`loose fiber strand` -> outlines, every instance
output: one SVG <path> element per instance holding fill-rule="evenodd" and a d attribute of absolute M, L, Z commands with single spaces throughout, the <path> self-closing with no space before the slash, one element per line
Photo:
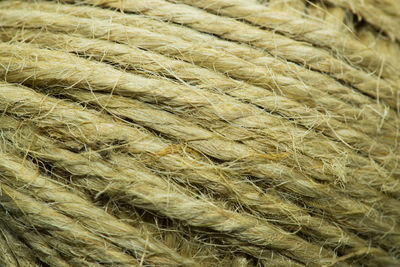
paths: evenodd
<path fill-rule="evenodd" d="M 118 44 L 114 44 L 104 41 L 76 37 L 59 34 L 55 34 L 38 31 L 18 31 L 9 29 L 5 29 L 1 32 L 3 40 L 14 40 L 19 39 L 45 47 L 51 46 L 58 49 L 90 56 L 90 57 L 108 61 L 120 65 L 125 69 L 132 69 L 132 71 L 142 71 L 146 75 L 146 72 L 169 76 L 173 78 L 183 79 L 187 83 L 212 90 L 222 90 L 230 95 L 246 101 L 249 101 L 270 111 L 276 112 L 284 116 L 296 121 L 305 126 L 322 130 L 332 137 L 337 139 L 337 131 L 332 132 L 333 127 L 336 129 L 348 127 L 335 121 L 336 118 L 324 114 L 305 107 L 297 102 L 287 98 L 278 96 L 261 88 L 249 85 L 245 83 L 230 79 L 211 71 L 197 67 L 181 61 L 171 60 L 160 55 L 131 48 Z M 396 119 L 396 115 L 386 109 L 380 112 L 386 113 L 385 118 L 379 117 L 373 120 L 371 114 L 376 115 L 376 110 L 381 107 L 371 105 L 370 108 L 363 108 L 364 116 L 368 118 L 369 123 L 372 127 L 366 127 L 366 123 L 363 123 L 362 130 L 371 135 L 376 135 L 378 130 L 381 132 L 377 139 L 389 145 L 393 146 L 393 134 L 398 130 L 392 125 L 388 123 Z M 143 61 L 143 56 L 148 56 L 148 61 Z M 346 137 L 342 136 L 339 139 L 346 141 Z M 277 105 L 277 102 L 282 103 L 282 105 Z M 357 130 L 360 128 L 353 126 Z M 380 124 L 379 128 L 375 127 Z"/>
<path fill-rule="evenodd" d="M 179 264 L 189 265 L 189 259 L 187 262 L 161 244 L 154 243 L 148 238 L 140 238 L 141 234 L 136 230 L 129 226 L 117 221 L 117 220 L 74 194 L 68 192 L 50 181 L 39 175 L 35 175 L 35 170 L 28 166 L 22 166 L 18 164 L 18 159 L 6 154 L 0 155 L 2 160 L 2 170 L 7 173 L 12 177 L 14 176 L 20 181 L 24 181 L 28 184 L 35 187 L 35 196 L 43 198 L 47 201 L 53 201 L 53 208 L 58 209 L 71 216 L 78 217 L 78 215 L 85 216 L 81 223 L 89 228 L 97 229 L 97 232 L 110 241 L 138 253 L 144 253 L 147 248 L 147 260 L 152 261 L 157 263 L 174 265 Z M 17 172 L 23 168 L 24 174 L 22 175 Z M 134 242 L 133 248 L 129 248 L 129 244 Z M 130 242 L 124 241 L 124 237 L 130 239 Z M 25 179 L 35 179 L 28 181 Z"/>
<path fill-rule="evenodd" d="M 299 40 L 306 41 L 318 46 L 331 48 L 334 52 L 339 53 L 352 64 L 358 64 L 371 72 L 375 72 L 381 68 L 381 66 L 385 66 L 382 75 L 385 77 L 394 77 L 399 68 L 395 62 L 389 59 L 383 61 L 379 56 L 368 49 L 360 42 L 336 31 L 323 29 L 326 26 L 317 21 L 307 20 L 302 18 L 293 20 L 282 14 L 275 12 L 271 12 L 266 6 L 252 4 L 242 0 L 211 0 L 204 0 L 200 1 L 188 0 L 171 0 L 174 2 L 184 3 L 206 9 L 211 12 L 235 18 L 243 19 L 253 24 L 263 27 L 277 29 L 277 31 Z"/>
<path fill-rule="evenodd" d="M 187 103 L 187 101 L 192 101 L 193 105 L 199 105 L 200 103 L 205 101 L 205 105 L 202 109 L 206 109 L 204 114 L 211 112 L 216 113 L 215 108 L 219 107 L 216 114 L 217 117 L 222 116 L 226 120 L 234 120 L 235 124 L 240 123 L 244 123 L 242 127 L 248 125 L 254 127 L 252 124 L 254 123 L 255 126 L 262 121 L 271 125 L 272 122 L 276 122 L 281 127 L 284 125 L 282 121 L 278 121 L 274 118 L 266 114 L 262 114 L 256 109 L 250 106 L 245 106 L 245 105 L 235 101 L 232 102 L 231 100 L 223 96 L 214 95 L 210 93 L 204 92 L 204 91 L 200 93 L 199 97 L 196 92 L 189 91 L 183 87 L 174 86 L 173 87 L 171 83 L 171 87 L 168 92 L 170 96 L 172 101 L 167 101 L 168 105 L 176 105 L 179 103 Z M 136 90 L 140 90 L 144 98 L 147 94 L 143 95 L 144 91 L 140 88 L 133 87 L 128 83 L 123 84 L 123 77 L 129 77 L 128 74 L 118 74 L 115 70 L 107 69 L 107 74 L 108 72 L 109 77 L 112 77 L 112 72 L 116 74 L 115 80 L 122 85 L 117 87 L 117 91 L 120 93 L 127 94 L 123 92 L 126 90 L 130 91 L 133 90 L 140 92 Z M 104 85 L 108 84 L 112 87 L 109 88 L 115 88 L 115 82 L 107 81 L 106 83 L 105 77 L 101 78 L 95 78 L 95 72 L 88 70 L 91 76 L 89 76 L 85 79 L 88 81 L 92 81 L 96 83 L 100 83 L 98 82 L 102 80 Z M 68 80 L 74 77 L 71 75 L 80 75 L 80 71 L 84 65 L 86 65 L 90 62 L 86 61 L 87 62 L 83 64 L 75 63 L 73 67 L 70 72 Z M 356 164 L 362 166 L 368 165 L 369 163 L 361 157 L 355 155 L 348 159 L 355 160 L 355 163 Z M 137 76 L 133 79 L 138 79 L 142 81 L 146 81 L 147 84 L 151 83 L 156 84 L 169 84 L 165 81 L 158 80 L 154 80 L 149 79 L 145 80 Z M 384 179 L 387 180 L 388 185 L 390 184 L 391 186 L 387 186 L 386 188 L 395 192 L 396 190 L 395 185 L 396 187 L 396 180 L 391 180 L 390 176 Z M 229 110 L 225 108 L 228 106 L 243 106 L 243 109 L 241 109 L 241 114 L 236 115 L 234 110 Z M 21 79 L 17 76 L 13 78 L 12 74 L 14 67 L 7 69 L 7 79 L 11 81 L 13 79 Z M 218 155 L 213 153 L 212 156 L 217 157 L 224 157 L 221 159 L 227 160 L 235 158 L 233 154 L 229 155 L 227 159 L 226 156 L 222 156 L 221 153 L 223 151 L 217 151 Z M 24 73 L 18 72 L 22 67 L 19 66 L 15 68 L 19 75 L 26 75 L 25 77 L 31 77 L 26 67 Z M 255 143 L 253 144 L 259 148 L 260 148 L 260 143 L 259 145 L 257 139 L 255 135 L 254 141 L 251 140 L 245 142 L 249 144 Z M 152 90 L 152 91 L 148 93 L 150 98 L 146 98 L 153 102 L 156 91 Z M 312 148 L 313 153 L 323 148 L 319 143 L 317 148 L 316 143 Z M 339 144 L 328 144 L 324 148 L 328 149 L 333 146 L 335 149 L 339 149 Z M 229 134 L 229 131 L 226 131 L 227 129 L 232 128 L 233 125 L 222 126 L 221 129 L 226 129 L 223 134 Z M 249 153 L 246 154 L 239 154 L 235 157 L 244 158 L 249 157 Z M 207 106 L 210 100 L 212 104 L 215 103 L 213 109 L 210 110 Z M 64 68 L 66 68 L 73 58 L 69 58 L 68 62 L 63 63 Z M 320 157 L 320 155 L 328 155 L 333 153 L 331 152 L 327 152 L 323 153 L 321 150 L 321 153 L 316 157 Z M 38 70 L 35 70 L 36 76 L 36 84 L 39 80 Z M 306 155 L 310 151 L 310 147 L 304 147 Z M 309 160 L 305 160 L 301 162 L 304 164 L 310 164 Z M 47 68 L 50 66 L 42 65 L 50 71 L 55 67 Z M 253 133 L 245 134 L 248 136 L 254 136 L 256 132 L 251 132 Z M 243 112 L 248 109 L 249 115 L 245 116 Z M 301 129 L 291 128 L 294 133 Z M 173 95 L 171 95 L 175 90 L 177 97 L 173 97 Z M 36 59 L 35 64 L 36 68 L 38 65 L 38 59 Z M 288 136 L 289 143 L 293 137 L 292 136 Z M 184 89 L 183 93 L 178 93 L 180 89 Z M 246 117 L 246 121 L 239 119 L 242 117 Z M 100 65 L 94 65 L 98 70 L 100 67 Z M 79 69 L 74 66 L 78 65 L 82 66 Z M 25 59 L 24 64 L 30 64 Z M 319 179 L 321 179 L 321 173 L 318 173 Z M 304 138 L 304 134 L 300 134 L 298 135 Z M 343 146 L 342 150 L 346 151 L 347 149 Z M 376 168 L 376 166 L 371 166 L 372 170 Z M 77 78 L 79 79 L 75 82 L 79 82 L 82 78 Z M 308 145 L 313 145 L 312 142 L 309 142 Z M 381 146 L 377 146 L 375 147 L 381 149 Z M 41 75 L 40 79 L 46 76 Z M 57 55 L 53 52 L 53 57 Z M 182 99 L 182 94 L 186 95 Z M 255 153 L 250 152 L 250 156 Z M 237 130 L 244 131 L 241 128 Z M 307 171 L 313 171 L 311 168 Z M 154 89 L 159 90 L 155 86 Z M 204 97 L 204 101 L 200 99 Z M 249 121 L 249 119 L 253 119 L 253 121 Z M 309 131 L 308 135 L 310 136 L 311 134 Z M 209 149 L 208 153 L 212 152 Z M 159 92 L 163 95 L 165 93 Z M 44 52 L 46 50 L 40 50 Z M 227 101 L 225 105 L 224 101 Z M 267 117 L 269 121 L 267 123 Z M 300 147 L 296 148 L 300 150 Z M 285 159 L 289 160 L 289 157 Z M 161 96 L 164 98 L 166 96 Z M 211 100 L 214 98 L 216 100 Z M 350 153 L 349 151 L 346 153 Z M 360 163 L 356 163 L 358 161 Z M 368 177 L 364 175 L 364 177 Z M 355 194 L 359 194 L 358 192 Z M 235 132 L 232 133 L 235 134 Z M 321 140 L 318 141 L 321 142 Z M 323 168 L 329 167 L 329 166 Z"/>
<path fill-rule="evenodd" d="M 368 246 L 365 242 L 355 237 L 345 233 L 345 231 L 328 224 L 324 221 L 310 216 L 300 209 L 291 205 L 280 203 L 278 199 L 272 195 L 263 198 L 263 195 L 242 183 L 240 184 L 236 181 L 231 180 L 231 188 L 245 204 L 250 201 L 249 207 L 262 213 L 266 212 L 267 215 L 295 216 L 296 220 L 291 223 L 299 224 L 312 230 L 321 235 L 325 235 L 333 242 L 337 242 L 357 247 Z M 38 151 L 37 148 L 30 147 L 29 149 L 36 152 L 37 156 L 47 161 L 54 161 L 57 165 L 62 164 L 62 159 L 73 159 L 77 160 L 77 156 L 74 156 L 69 152 L 54 148 L 51 151 L 51 146 L 57 146 L 53 143 L 50 147 L 51 142 L 48 138 L 42 137 L 38 138 L 38 133 L 34 133 L 37 139 L 36 144 L 37 147 L 43 149 Z M 15 135 L 8 137 L 7 133 L 3 131 L 3 136 L 10 139 L 17 144 L 26 143 L 25 146 L 29 145 L 29 140 L 16 140 Z M 29 138 L 31 134 L 24 131 L 20 124 L 18 130 L 12 129 L 17 132 L 22 131 L 20 135 Z M 9 119 L 1 121 L 10 128 L 14 124 L 19 124 Z M 70 169 L 71 164 L 65 162 L 64 169 Z M 279 209 L 275 208 L 275 211 L 270 209 L 269 205 L 281 208 Z M 215 185 L 211 188 L 217 189 L 220 185 Z M 202 185 L 207 186 L 207 182 L 202 183 Z M 279 220 L 280 224 L 285 222 Z M 258 195 L 259 201 L 256 200 Z M 240 185 L 235 187 L 235 184 Z M 322 232 L 319 231 L 323 228 Z M 207 181 L 211 182 L 215 181 Z"/>
<path fill-rule="evenodd" d="M 295 77 L 300 76 L 301 78 L 301 82 L 310 82 L 312 86 L 306 90 L 311 90 L 314 86 L 322 86 L 326 89 L 332 90 L 335 95 L 343 94 L 343 90 L 338 91 L 340 88 L 339 84 L 332 86 L 331 82 L 325 82 L 326 78 L 325 75 L 318 75 L 318 73 L 308 71 L 303 68 L 295 67 L 294 70 L 290 70 L 294 65 L 283 63 L 272 58 L 265 58 L 266 55 L 254 49 L 249 49 L 244 46 L 237 45 L 233 48 L 231 43 L 227 42 L 217 41 L 211 38 L 206 38 L 208 35 L 199 35 L 192 31 L 190 31 L 184 34 L 185 37 L 195 35 L 190 38 L 190 42 L 196 41 L 196 47 L 211 43 L 215 43 L 212 49 L 213 51 L 215 47 L 225 47 L 223 51 L 228 51 L 239 57 L 245 54 L 249 54 L 249 57 L 253 59 L 256 57 L 255 64 L 261 64 L 261 66 L 270 65 L 276 65 L 276 67 L 267 69 L 263 73 L 270 73 L 272 70 L 277 71 L 286 70 L 289 66 L 289 71 L 284 72 L 285 75 L 292 75 L 296 73 Z M 111 15 L 114 22 L 129 23 L 129 25 L 137 25 L 147 29 L 153 30 L 159 28 L 171 34 L 166 37 L 162 37 L 160 41 L 157 41 L 160 45 L 167 40 L 171 41 L 172 34 L 175 34 L 172 36 L 179 36 L 181 31 L 185 29 L 181 27 L 164 27 L 169 24 L 161 23 L 138 16 L 122 16 L 115 12 L 93 8 L 79 8 L 62 6 L 62 10 L 67 13 L 71 13 L 75 15 L 80 15 L 84 17 L 92 18 L 92 14 L 96 14 L 96 16 L 107 20 Z M 248 63 L 242 67 L 240 72 L 232 68 L 228 70 L 231 75 L 239 75 L 238 78 L 248 80 L 257 85 L 266 86 L 266 85 L 275 87 L 275 83 L 278 83 L 278 91 L 288 87 L 288 79 L 279 79 L 280 75 L 274 74 L 275 81 L 271 83 L 271 81 L 264 81 L 266 78 L 264 74 L 257 75 L 257 80 L 254 80 L 254 73 L 256 70 L 253 65 L 251 72 L 243 77 L 245 68 L 250 68 Z M 39 3 L 42 10 L 55 11 L 61 9 L 55 5 Z M 324 103 L 327 107 L 336 108 L 341 105 L 337 103 L 337 101 L 332 100 L 330 101 L 324 101 Z M 170 52 L 164 50 L 170 46 L 161 48 L 160 52 L 164 53 L 168 52 L 172 56 L 176 56 L 180 57 L 186 55 L 178 54 L 177 55 L 175 49 Z M 213 63 L 211 67 L 213 68 L 217 67 L 218 68 L 224 67 L 223 72 L 226 72 L 225 68 L 227 67 L 228 62 L 227 61 L 217 64 Z M 146 43 L 140 42 L 139 46 L 152 49 L 157 49 L 154 45 L 150 46 Z M 16 6 L 22 8 L 35 7 L 35 5 L 20 3 Z M 349 96 L 341 98 L 346 100 L 350 99 L 354 100 L 361 97 L 357 96 L 350 97 Z M 126 35 L 126 30 L 123 30 L 124 33 L 119 37 L 118 41 L 121 42 L 121 36 L 125 39 Z M 183 45 L 187 40 L 181 40 L 180 51 L 182 53 Z M 49 18 L 46 19 L 47 27 L 54 27 L 54 25 L 49 24 Z M 311 96 L 317 96 L 321 94 L 320 90 L 318 93 L 309 94 Z M 61 28 L 57 28 L 57 31 L 66 31 L 65 27 Z M 136 42 L 137 39 L 130 39 L 128 43 Z M 384 86 L 383 81 L 379 81 L 383 91 Z M 115 37 L 107 33 L 107 39 Z M 197 63 L 200 64 L 205 64 L 204 59 Z M 196 59 L 192 55 L 189 61 L 192 61 Z M 26 27 L 27 19 L 25 16 L 24 27 Z M 345 89 L 346 95 L 352 90 Z M 264 60 L 269 59 L 265 62 L 257 62 L 261 59 Z M 13 24 L 15 24 L 17 18 L 13 18 Z M 309 99 L 303 97 L 303 101 L 309 101 Z M 231 62 L 238 61 L 231 57 Z M 92 36 L 92 29 L 88 35 L 88 36 Z M 196 40 L 204 40 L 201 44 Z M 392 94 L 392 89 L 389 89 L 389 94 Z M 302 96 L 296 95 L 297 99 Z M 208 45 L 206 49 L 211 49 Z M 390 97 L 390 102 L 394 99 Z M 302 84 L 297 83 L 298 87 Z M 351 117 L 358 116 L 356 115 L 351 115 Z M 82 22 L 78 24 L 82 26 Z M 192 49 L 192 53 L 196 51 Z M 263 77 L 261 81 L 259 77 Z M 283 91 L 287 94 L 287 90 Z M 62 19 L 57 20 L 62 22 Z M 137 36 L 137 33 L 132 36 Z M 244 65 L 244 62 L 239 63 Z M 210 55 L 207 56 L 211 59 Z M 343 108 L 339 109 L 343 111 Z"/>
<path fill-rule="evenodd" d="M 25 244 L 19 240 L 17 238 L 11 230 L 4 224 L 0 222 L 0 252 L 1 250 L 0 257 L 0 262 L 3 266 L 7 267 L 22 266 L 36 266 L 37 262 L 34 255 L 32 250 Z M 6 215 L 1 216 L 5 217 Z"/>
<path fill-rule="evenodd" d="M 400 266 L 400 84 L 398 59 L 400 52 L 397 3 L 384 0 L 350 0 L 195 0 L 6 0 L 0 2 L 0 219 L 0 266 L 236 266 Z"/>
<path fill-rule="evenodd" d="M 247 223 L 255 220 L 250 217 L 230 212 L 226 210 L 222 210 L 216 206 L 203 202 L 193 200 L 189 201 L 190 198 L 182 199 L 182 195 L 170 188 L 166 196 L 165 190 L 168 185 L 163 181 L 153 175 L 146 174 L 145 170 L 141 170 L 141 175 L 138 175 L 139 168 L 134 172 L 130 171 L 124 174 L 137 183 L 136 187 L 127 189 L 137 196 L 141 196 L 143 205 L 147 206 L 151 203 L 157 204 L 157 209 L 161 212 L 166 212 L 170 216 L 186 220 L 195 226 L 207 226 L 219 231 L 227 231 L 233 233 L 239 230 L 235 236 L 240 239 L 244 239 L 253 242 L 257 245 L 266 244 L 270 238 L 267 234 L 258 235 L 259 231 L 266 231 L 280 239 L 287 240 L 285 246 L 289 245 L 293 238 L 299 242 L 303 242 L 293 236 L 286 235 L 280 230 L 279 232 L 274 226 L 269 225 L 265 222 L 261 225 L 255 226 L 258 224 Z M 307 245 L 301 248 L 291 248 L 291 254 L 296 255 L 296 257 L 302 261 L 320 261 L 318 254 L 315 259 L 311 259 L 303 253 L 303 249 L 308 250 L 313 249 L 314 245 L 306 243 Z M 115 183 L 105 185 L 99 180 L 89 180 L 84 183 L 89 183 L 100 191 L 106 189 L 116 193 L 121 190 L 119 185 Z M 183 211 L 192 210 L 195 214 L 188 214 Z M 164 198 L 170 199 L 166 203 L 162 200 Z M 127 159 L 121 158 L 122 164 Z M 324 252 L 329 259 L 329 252 Z M 155 203 L 156 198 L 160 201 Z M 132 162 L 129 166 L 134 166 Z M 148 190 L 149 185 L 152 189 Z M 137 179 L 141 176 L 141 180 Z M 188 209 L 188 205 L 192 206 Z M 121 187 L 126 189 L 126 186 Z M 121 173 L 121 176 L 125 175 Z"/>
<path fill-rule="evenodd" d="M 270 32 L 257 29 L 231 19 L 219 17 L 184 5 L 174 5 L 162 0 L 155 0 L 143 2 L 136 0 L 124 1 L 122 7 L 124 12 L 136 12 L 143 13 L 150 16 L 160 17 L 168 21 L 173 21 L 177 23 L 187 25 L 201 32 L 208 32 L 222 37 L 226 39 L 243 43 L 248 43 L 267 51 L 273 55 L 281 57 L 285 59 L 300 63 L 320 71 L 327 72 L 332 76 L 351 84 L 365 93 L 376 97 L 376 87 L 379 79 L 368 74 L 351 67 L 342 61 L 332 58 L 328 52 L 277 34 Z M 381 80 L 379 85 L 380 87 L 380 97 L 389 99 L 387 100 L 393 103 L 393 88 Z M 103 5 L 113 8 L 120 8 L 121 4 L 113 2 L 107 3 Z M 282 69 L 288 68 L 284 64 L 280 64 Z M 189 38 L 186 34 L 185 39 Z M 309 55 L 310 59 L 305 58 Z M 301 56 L 298 54 L 301 50 Z M 181 14 L 185 14 L 184 18 Z M 259 58 L 256 62 L 260 62 Z"/>
<path fill-rule="evenodd" d="M 334 201 L 338 203 L 336 207 L 330 206 L 329 207 L 322 204 L 322 203 L 317 205 L 317 203 L 315 202 L 309 202 L 310 204 L 315 206 L 316 205 L 320 208 L 324 209 L 329 208 L 325 211 L 329 211 L 332 212 L 333 210 L 331 209 L 335 208 L 335 213 L 339 214 L 345 210 L 348 209 L 346 206 L 350 207 L 355 205 L 359 207 L 357 209 L 350 209 L 344 212 L 348 213 L 350 210 L 352 210 L 352 214 L 356 215 L 359 211 L 359 213 L 363 218 L 365 215 L 367 210 L 369 210 L 369 217 L 370 215 L 372 220 L 371 222 L 369 219 L 367 223 L 367 218 L 365 218 L 362 222 L 367 224 L 368 226 L 365 228 L 360 228 L 360 221 L 355 219 L 354 226 L 351 226 L 351 224 L 346 223 L 347 228 L 348 227 L 355 227 L 355 229 L 362 231 L 382 231 L 386 232 L 387 231 L 391 231 L 388 229 L 392 229 L 392 226 L 387 225 L 387 226 L 382 222 L 374 221 L 373 217 L 372 216 L 376 216 L 370 207 L 368 208 L 366 207 L 364 208 L 358 203 L 350 201 L 350 199 L 343 199 L 343 197 L 339 197 L 339 199 L 337 195 L 336 196 L 331 198 L 336 200 Z M 302 185 L 298 184 L 297 186 L 299 186 L 304 189 L 299 191 L 295 188 L 294 188 L 289 184 L 286 185 L 289 190 L 295 190 L 294 192 L 302 194 L 308 192 L 309 196 L 316 196 L 314 197 L 320 196 L 325 198 L 332 193 L 329 193 L 321 187 L 314 183 L 315 184 L 309 184 L 310 187 L 305 187 L 304 180 Z M 101 138 L 101 136 L 103 136 L 109 138 L 115 134 L 111 132 L 112 128 L 105 128 L 106 124 L 100 128 L 99 129 L 100 126 L 97 122 L 97 126 L 93 129 L 97 129 L 98 134 L 96 134 L 97 138 Z M 163 150 L 163 146 L 154 146 L 159 142 L 157 142 L 153 139 L 148 139 L 148 137 L 144 137 L 143 134 L 141 134 L 143 137 L 139 139 L 142 142 L 147 144 L 151 144 L 153 148 L 151 149 L 157 149 L 152 153 L 156 153 Z M 87 115 L 78 115 L 78 114 L 83 112 L 81 111 L 75 110 L 75 108 L 74 107 L 74 112 L 78 112 L 77 115 L 81 118 L 85 118 L 89 120 L 87 121 L 95 121 L 99 122 L 99 118 L 88 119 L 93 115 L 85 114 Z M 168 160 L 172 155 L 167 155 L 161 158 L 162 159 L 170 163 L 172 162 Z M 92 135 L 94 130 L 90 130 L 88 131 L 85 130 L 85 136 Z M 83 128 L 81 127 L 86 127 L 85 128 L 89 126 L 88 124 L 81 124 L 79 130 L 82 133 Z M 120 131 L 123 130 L 123 129 L 120 125 L 115 133 L 119 132 L 118 133 L 117 135 L 119 135 L 123 132 Z M 48 108 L 51 110 L 55 111 L 54 106 L 55 108 L 54 104 L 50 104 Z M 386 237 L 388 241 L 384 241 L 388 243 L 391 238 L 397 238 L 394 236 L 390 236 L 390 235 Z M 100 129 L 102 129 L 101 131 L 107 130 L 109 132 L 107 133 L 105 132 L 100 135 L 98 135 Z M 32 101 L 32 100 L 36 98 L 30 93 L 29 99 Z M 138 137 L 139 132 L 135 131 L 137 132 L 134 134 L 136 140 Z M 61 112 L 62 108 L 59 102 L 58 107 Z M 126 137 L 127 139 L 130 134 L 126 132 L 125 139 Z M 69 119 L 74 119 L 75 121 L 76 115 L 72 115 L 74 116 Z M 146 150 L 150 149 L 152 148 L 147 145 Z M 43 104 L 42 104 L 40 108 L 40 110 L 44 108 Z M 3 92 L 4 94 L 6 92 L 5 88 L 3 88 Z M 42 100 L 38 99 L 39 102 L 42 103 L 44 102 Z M 124 160 L 118 163 L 121 164 L 119 165 L 123 164 Z M 136 152 L 139 147 L 135 147 Z M 25 95 L 25 96 L 21 96 L 24 98 L 28 95 Z M 13 104 L 9 103 L 8 106 L 12 105 Z M 64 120 L 67 119 L 64 115 Z M 26 104 L 28 104 L 27 102 L 24 107 L 27 107 Z M 61 129 L 60 126 L 59 124 L 58 128 Z M 129 139 L 131 140 L 131 142 L 135 139 Z M 47 117 L 48 120 L 51 117 Z M 149 141 L 145 142 L 146 138 L 147 140 Z M 133 143 L 129 143 L 131 144 L 129 145 L 133 145 Z M 3 101 L 8 99 L 3 99 Z M 76 137 L 80 137 L 75 135 L 74 135 Z M 42 118 L 41 120 L 44 122 Z M 127 165 L 125 166 L 129 166 L 131 165 Z M 261 176 L 262 172 L 260 172 Z M 53 123 L 56 122 L 55 120 Z M 72 124 L 76 124 L 76 121 L 75 123 Z M 58 126 L 53 125 L 56 127 Z M 87 140 L 89 139 L 84 138 Z M 381 230 L 377 230 L 380 229 L 381 227 Z M 22 92 L 22 90 L 19 91 Z M 32 104 L 31 107 L 33 107 Z M 62 113 L 65 114 L 65 112 Z M 103 189 L 98 189 L 101 190 Z"/>

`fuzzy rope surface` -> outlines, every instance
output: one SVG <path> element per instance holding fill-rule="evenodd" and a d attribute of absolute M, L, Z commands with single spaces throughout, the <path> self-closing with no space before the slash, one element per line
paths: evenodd
<path fill-rule="evenodd" d="M 7 0 L 0 3 L 0 266 L 13 266 L 334 266 L 400 266 L 400 77 L 400 50 L 396 4 L 383 1 L 279 0 L 195 0 L 69 0 L 55 1 Z"/>

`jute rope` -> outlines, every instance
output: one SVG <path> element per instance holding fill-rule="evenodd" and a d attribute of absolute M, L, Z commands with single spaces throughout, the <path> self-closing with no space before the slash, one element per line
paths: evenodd
<path fill-rule="evenodd" d="M 385 4 L 381 1 L 336 1 L 152 0 L 148 1 L 124 0 L 9 1 L 0 2 L 0 251 L 0 266 L 19 266 L 207 266 L 396 266 L 400 264 L 400 180 L 399 118 L 400 48 L 397 31 L 396 3 Z M 371 18 L 371 13 L 380 14 L 380 19 Z"/>

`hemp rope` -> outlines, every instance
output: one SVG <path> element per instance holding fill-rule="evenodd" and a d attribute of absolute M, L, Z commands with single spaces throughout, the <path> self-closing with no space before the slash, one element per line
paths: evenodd
<path fill-rule="evenodd" d="M 397 4 L 390 1 L 273 0 L 269 1 L 219 0 L 74 0 L 52 1 L 8 0 L 0 3 L 0 191 L 0 266 L 201 266 L 396 266 L 400 264 L 400 169 L 399 165 L 400 53 Z"/>

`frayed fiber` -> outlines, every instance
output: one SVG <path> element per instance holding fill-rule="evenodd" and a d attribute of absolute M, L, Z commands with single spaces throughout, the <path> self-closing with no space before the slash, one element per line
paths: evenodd
<path fill-rule="evenodd" d="M 399 7 L 396 1 L 266 0 L 5 0 L 0 5 L 0 266 L 255 266 L 400 266 L 400 34 Z"/>

